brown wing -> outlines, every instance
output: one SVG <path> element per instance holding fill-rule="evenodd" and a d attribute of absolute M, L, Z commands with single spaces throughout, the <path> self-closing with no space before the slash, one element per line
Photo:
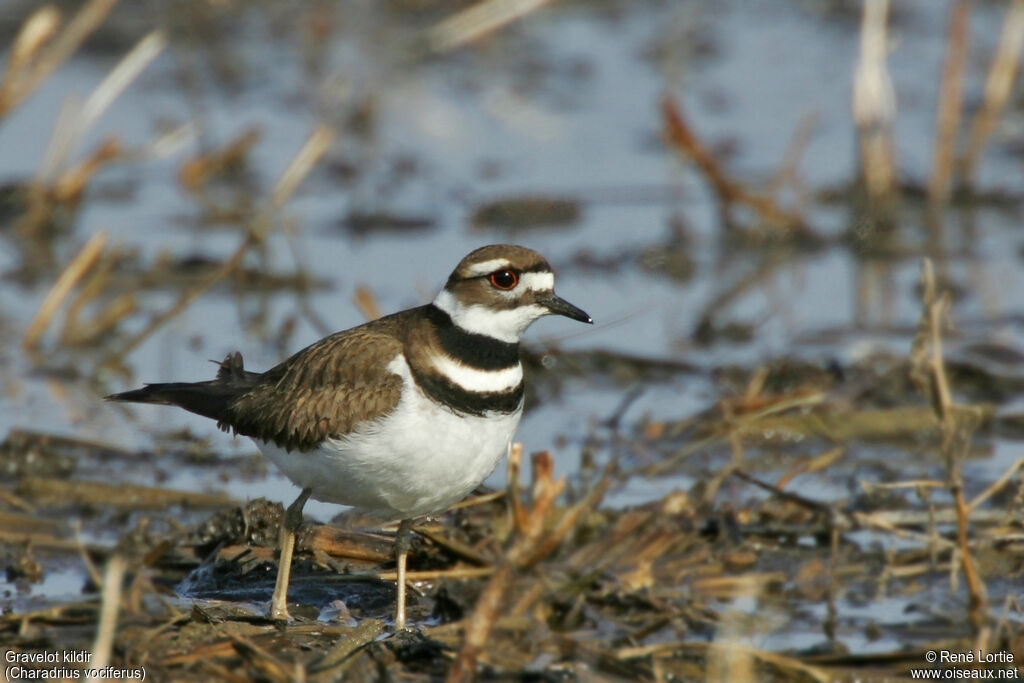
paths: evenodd
<path fill-rule="evenodd" d="M 358 424 L 389 412 L 398 404 L 401 392 L 401 378 L 385 369 L 391 359 L 403 350 L 402 341 L 393 335 L 403 327 L 399 313 L 325 338 L 304 349 L 262 375 L 258 383 L 232 402 L 220 424 L 222 428 L 270 442 L 290 450 L 309 450 L 316 447 L 324 438 L 347 434 Z"/>

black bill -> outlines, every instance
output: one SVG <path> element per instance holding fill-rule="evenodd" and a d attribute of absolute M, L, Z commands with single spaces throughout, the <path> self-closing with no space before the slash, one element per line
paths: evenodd
<path fill-rule="evenodd" d="M 547 308 L 553 314 L 561 315 L 578 321 L 592 324 L 593 320 L 586 312 L 558 296 L 553 293 L 551 295 L 537 302 Z"/>

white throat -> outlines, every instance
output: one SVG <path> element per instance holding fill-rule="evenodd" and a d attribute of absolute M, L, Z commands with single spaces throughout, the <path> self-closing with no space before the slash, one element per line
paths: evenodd
<path fill-rule="evenodd" d="M 494 338 L 507 343 L 518 343 L 522 335 L 532 322 L 550 312 L 546 307 L 536 304 L 520 306 L 510 309 L 496 309 L 481 305 L 464 305 L 446 289 L 442 289 L 432 303 L 450 316 L 455 325 L 469 332 Z"/>

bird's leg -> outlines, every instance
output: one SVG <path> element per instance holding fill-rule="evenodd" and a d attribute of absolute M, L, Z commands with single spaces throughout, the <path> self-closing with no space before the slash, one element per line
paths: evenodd
<path fill-rule="evenodd" d="M 406 519 L 401 521 L 396 533 L 395 548 L 397 571 L 397 596 L 396 601 L 395 624 L 396 631 L 401 631 L 405 629 L 406 614 L 405 609 L 406 587 L 406 568 L 408 552 L 411 546 L 412 536 L 412 520 Z"/>
<path fill-rule="evenodd" d="M 279 538 L 280 551 L 278 572 L 270 612 L 270 617 L 275 620 L 288 620 L 290 617 L 287 606 L 287 594 L 292 560 L 296 538 L 296 532 L 303 522 L 303 508 L 311 494 L 312 488 L 305 488 L 291 505 L 287 509 L 282 517 Z"/>

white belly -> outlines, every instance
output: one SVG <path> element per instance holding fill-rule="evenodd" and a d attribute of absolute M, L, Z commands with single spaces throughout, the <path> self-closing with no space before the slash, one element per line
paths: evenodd
<path fill-rule="evenodd" d="M 393 412 L 384 419 L 359 425 L 352 433 L 336 439 L 329 439 L 315 451 L 289 452 L 271 443 L 256 441 L 258 447 L 299 487 L 312 489 L 312 497 L 319 500 L 353 506 L 370 513 L 406 518 L 442 511 L 468 494 L 490 474 L 507 451 L 521 416 L 521 408 L 509 415 L 477 416 L 456 414 L 431 400 L 414 384 L 407 362 L 398 355 L 388 368 L 405 380 L 402 397 Z"/>

